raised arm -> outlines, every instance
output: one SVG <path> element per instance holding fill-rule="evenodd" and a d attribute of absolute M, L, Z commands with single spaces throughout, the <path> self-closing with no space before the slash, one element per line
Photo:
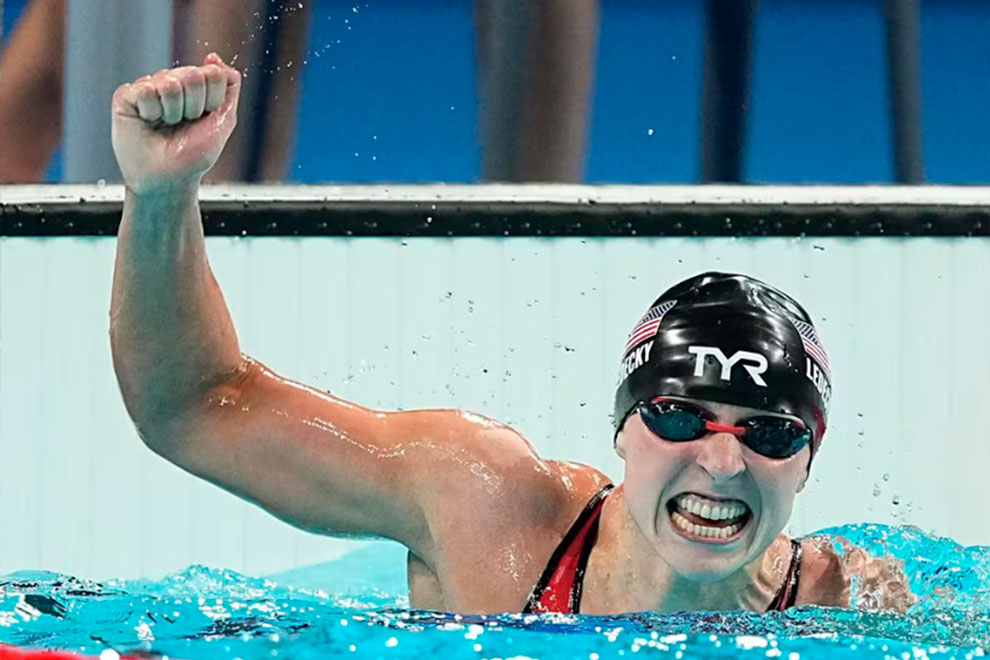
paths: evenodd
<path fill-rule="evenodd" d="M 158 73 L 117 89 L 113 101 L 113 142 L 127 188 L 119 234 L 113 286 L 110 333 L 115 369 L 126 406 L 145 444 L 170 461 L 251 501 L 299 526 L 329 534 L 371 534 L 399 540 L 427 559 L 444 517 L 471 506 L 472 497 L 490 503 L 509 496 L 520 482 L 508 476 L 550 474 L 523 438 L 507 427 L 459 411 L 375 412 L 282 378 L 241 353 L 229 312 L 208 264 L 198 202 L 199 181 L 215 162 L 235 124 L 240 78 L 237 72 L 210 54 L 202 67 L 184 67 Z"/>
<path fill-rule="evenodd" d="M 118 238 L 111 304 L 110 333 L 115 369 L 127 409 L 144 440 L 153 443 L 169 428 L 179 412 L 240 369 L 243 361 L 232 322 L 207 260 L 198 199 L 200 179 L 215 162 L 235 126 L 241 75 L 210 55 L 202 67 L 185 67 L 159 72 L 118 88 L 113 96 L 113 147 L 125 181 L 125 198 Z"/>

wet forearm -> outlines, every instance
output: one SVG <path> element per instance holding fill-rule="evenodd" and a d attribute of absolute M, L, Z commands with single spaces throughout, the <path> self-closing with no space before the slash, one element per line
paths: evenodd
<path fill-rule="evenodd" d="M 118 238 L 111 306 L 110 333 L 115 368 L 127 409 L 145 438 L 167 427 L 170 421 L 190 411 L 212 387 L 237 370 L 242 361 L 235 331 L 221 292 L 208 265 L 198 200 L 198 183 L 182 187 L 137 195 L 127 191 Z"/>

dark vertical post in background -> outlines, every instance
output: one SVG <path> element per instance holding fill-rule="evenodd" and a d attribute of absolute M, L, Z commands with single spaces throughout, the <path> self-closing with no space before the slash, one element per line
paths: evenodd
<path fill-rule="evenodd" d="M 885 0 L 884 5 L 889 83 L 896 181 L 900 183 L 922 183 L 924 179 L 923 151 L 921 121 L 920 62 L 920 15 L 919 0 Z"/>
<path fill-rule="evenodd" d="M 744 157 L 746 124 L 751 82 L 753 28 L 757 4 L 757 0 L 707 0 L 705 8 L 705 61 L 703 91 L 701 182 L 741 182 Z"/>
<path fill-rule="evenodd" d="M 503 181 L 545 181 L 574 182 L 583 180 L 598 30 L 599 0 L 476 0 L 481 139 L 483 147 L 483 179 Z"/>
<path fill-rule="evenodd" d="M 282 4 L 277 0 L 267 0 L 264 6 L 262 15 L 264 19 L 259 28 L 262 34 L 262 43 L 263 51 L 260 55 L 260 65 L 257 71 L 257 92 L 253 99 L 253 111 L 246 117 L 251 123 L 248 133 L 249 139 L 244 168 L 244 180 L 250 182 L 260 182 L 262 149 L 266 139 L 267 116 L 280 42 L 283 21 L 281 20 L 283 12 Z"/>
<path fill-rule="evenodd" d="M 524 0 L 475 0 L 475 14 L 477 37 L 477 59 L 480 107 L 480 127 L 482 150 L 482 178 L 488 180 L 517 180 L 515 164 L 523 119 L 521 110 L 524 97 L 524 72 L 529 31 L 527 4 Z"/>

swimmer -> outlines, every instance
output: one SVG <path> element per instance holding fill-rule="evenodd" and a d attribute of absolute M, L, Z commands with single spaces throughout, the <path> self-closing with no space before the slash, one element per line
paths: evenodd
<path fill-rule="evenodd" d="M 164 70 L 118 88 L 112 100 L 113 146 L 126 186 L 113 281 L 110 328 L 114 365 L 124 402 L 142 440 L 162 457 L 306 530 L 329 535 L 363 535 L 392 539 L 408 548 L 408 583 L 412 607 L 461 613 L 550 612 L 605 614 L 651 610 L 781 610 L 801 604 L 849 607 L 853 583 L 874 608 L 904 611 L 914 601 L 901 565 L 829 539 L 789 540 L 782 531 L 823 445 L 832 387 L 828 361 L 808 314 L 793 299 L 773 287 L 743 275 L 705 273 L 678 284 L 661 295 L 629 334 L 616 383 L 614 437 L 605 438 L 625 461 L 624 482 L 613 487 L 602 472 L 586 465 L 542 459 L 524 437 L 508 426 L 462 410 L 375 411 L 286 379 L 240 351 L 234 326 L 207 259 L 198 200 L 200 181 L 218 158 L 235 124 L 241 79 L 238 73 L 211 53 L 201 65 Z"/>

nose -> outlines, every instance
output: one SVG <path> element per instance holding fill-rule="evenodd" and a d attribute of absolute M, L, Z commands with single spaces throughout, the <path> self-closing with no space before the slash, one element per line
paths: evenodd
<path fill-rule="evenodd" d="M 714 433 L 704 438 L 697 440 L 701 445 L 697 459 L 697 463 L 709 474 L 716 483 L 728 481 L 745 471 L 746 467 L 738 438 L 733 434 L 721 432 L 723 433 Z"/>

